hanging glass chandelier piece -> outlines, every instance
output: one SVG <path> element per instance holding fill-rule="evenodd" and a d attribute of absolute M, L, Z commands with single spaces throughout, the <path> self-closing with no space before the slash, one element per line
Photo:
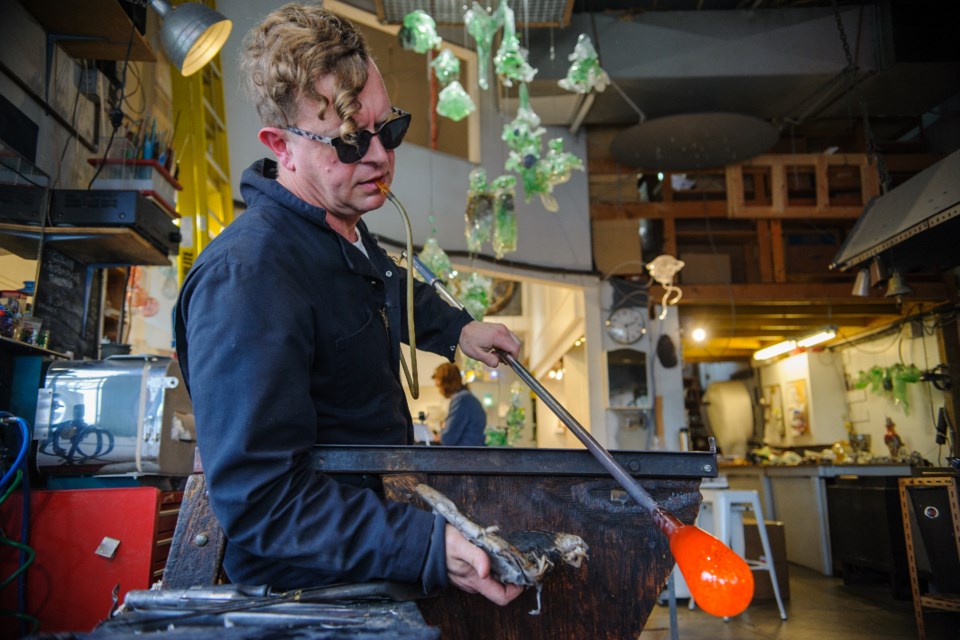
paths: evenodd
<path fill-rule="evenodd" d="M 430 65 L 433 69 L 435 75 L 442 86 L 446 86 L 450 83 L 459 79 L 460 71 L 460 61 L 452 51 L 448 48 L 443 48 Z"/>
<path fill-rule="evenodd" d="M 482 320 L 485 315 L 490 303 L 492 290 L 492 280 L 476 272 L 472 272 L 462 279 L 454 280 L 454 287 L 457 291 L 456 296 L 463 304 L 466 310 L 477 320 Z"/>
<path fill-rule="evenodd" d="M 486 173 L 482 166 L 470 171 L 467 198 L 467 205 L 465 213 L 466 228 L 465 232 L 468 250 L 472 253 L 478 253 L 481 249 L 483 243 L 490 240 L 493 228 L 494 208 L 494 199 L 487 182 Z"/>
<path fill-rule="evenodd" d="M 589 37 L 585 34 L 581 34 L 578 39 L 573 52 L 567 57 L 572 63 L 565 78 L 558 81 L 559 86 L 568 91 L 584 94 L 594 91 L 601 92 L 611 83 L 608 75 L 600 66 L 597 53 Z"/>
<path fill-rule="evenodd" d="M 500 259 L 507 253 L 517 250 L 517 220 L 515 210 L 515 198 L 516 178 L 511 175 L 505 175 L 497 178 L 492 182 L 492 186 L 494 198 L 494 223 L 491 243 L 496 258 Z"/>
<path fill-rule="evenodd" d="M 478 82 L 480 87 L 485 90 L 489 88 L 489 66 L 493 39 L 502 24 L 502 15 L 499 10 L 491 13 L 474 1 L 470 9 L 465 12 L 464 19 L 468 33 L 476 42 L 478 61 Z"/>
<path fill-rule="evenodd" d="M 398 37 L 403 48 L 423 54 L 430 50 L 434 50 L 440 47 L 442 40 L 437 33 L 435 20 L 423 10 L 417 9 L 404 16 L 403 25 L 398 33 Z"/>
<path fill-rule="evenodd" d="M 477 109 L 472 99 L 460 83 L 459 81 L 453 81 L 439 92 L 436 110 L 438 115 L 445 117 L 454 121 L 459 121 L 468 116 Z"/>
<path fill-rule="evenodd" d="M 418 255 L 420 259 L 441 281 L 446 282 L 450 279 L 453 269 L 451 261 L 449 257 L 439 245 L 435 237 L 430 237 L 426 241 L 422 250 Z"/>
<path fill-rule="evenodd" d="M 494 67 L 503 84 L 508 87 L 512 87 L 515 80 L 524 83 L 531 83 L 538 70 L 531 67 L 527 60 L 528 53 L 526 49 L 520 46 L 516 33 L 514 12 L 508 5 L 506 0 L 501 0 L 498 11 L 502 16 L 504 32 L 501 44 L 494 58 Z"/>
<path fill-rule="evenodd" d="M 460 62 L 450 49 L 444 48 L 431 64 L 435 75 L 443 88 L 438 95 L 436 110 L 437 114 L 455 121 L 461 120 L 474 111 L 476 107 L 472 99 L 459 82 Z"/>

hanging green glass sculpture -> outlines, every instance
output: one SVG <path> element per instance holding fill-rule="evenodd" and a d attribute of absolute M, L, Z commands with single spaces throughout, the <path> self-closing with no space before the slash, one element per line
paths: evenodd
<path fill-rule="evenodd" d="M 434 71 L 435 75 L 442 86 L 446 86 L 451 82 L 459 79 L 460 69 L 460 61 L 452 51 L 448 48 L 444 48 L 440 52 L 430 64 Z"/>
<path fill-rule="evenodd" d="M 491 184 L 494 197 L 494 223 L 491 244 L 496 258 L 500 259 L 507 253 L 517 250 L 517 220 L 515 210 L 515 198 L 516 178 L 511 175 L 505 175 L 497 178 Z"/>
<path fill-rule="evenodd" d="M 456 281 L 457 285 L 457 296 L 471 316 L 477 320 L 482 320 L 489 306 L 492 287 L 492 280 L 476 272 L 472 272 L 464 278 Z"/>
<path fill-rule="evenodd" d="M 583 161 L 574 154 L 563 151 L 563 138 L 555 138 L 548 141 L 548 152 L 541 162 L 546 168 L 548 182 L 552 186 L 569 181 L 573 170 L 583 170 Z"/>
<path fill-rule="evenodd" d="M 573 52 L 567 57 L 572 63 L 565 78 L 558 81 L 559 86 L 565 90 L 584 94 L 594 90 L 601 93 L 609 85 L 610 81 L 608 74 L 600 67 L 598 56 L 589 37 L 585 34 L 581 34 L 578 39 Z"/>
<path fill-rule="evenodd" d="M 525 409 L 522 404 L 523 394 L 525 390 L 524 386 L 519 382 L 514 382 L 510 388 L 510 402 L 505 419 L 507 427 L 506 441 L 508 445 L 512 445 L 519 441 L 522 435 L 525 424 Z"/>
<path fill-rule="evenodd" d="M 527 60 L 528 53 L 526 49 L 522 48 L 516 35 L 515 20 L 514 12 L 507 4 L 506 0 L 502 0 L 498 11 L 503 17 L 504 34 L 500 46 L 494 59 L 494 67 L 496 72 L 505 86 L 513 86 L 513 81 L 528 83 L 532 81 L 538 70 L 531 67 Z"/>
<path fill-rule="evenodd" d="M 455 80 L 450 83 L 439 92 L 436 110 L 437 114 L 455 121 L 459 121 L 468 116 L 477 109 L 472 99 L 459 82 Z"/>
<path fill-rule="evenodd" d="M 423 248 L 418 256 L 427 268 L 443 282 L 448 281 L 453 270 L 452 264 L 449 257 L 442 249 L 437 241 L 435 237 L 429 237 L 425 243 Z"/>
<path fill-rule="evenodd" d="M 493 40 L 494 36 L 502 24 L 502 16 L 500 11 L 490 13 L 474 1 L 470 8 L 465 12 L 464 19 L 468 33 L 474 38 L 476 42 L 478 61 L 478 82 L 480 87 L 485 90 L 489 88 L 489 66 Z"/>
<path fill-rule="evenodd" d="M 399 42 L 404 49 L 411 50 L 421 54 L 440 47 L 442 40 L 437 33 L 435 21 L 431 16 L 422 10 L 417 9 L 405 15 L 403 25 L 398 33 Z"/>
<path fill-rule="evenodd" d="M 472 253 L 478 253 L 481 249 L 483 243 L 490 240 L 493 227 L 494 209 L 494 200 L 487 182 L 485 170 L 481 168 L 476 168 L 470 172 L 465 215 L 467 248 Z"/>

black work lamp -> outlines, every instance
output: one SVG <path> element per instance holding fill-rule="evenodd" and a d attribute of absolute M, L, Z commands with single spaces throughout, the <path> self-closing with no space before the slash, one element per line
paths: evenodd
<path fill-rule="evenodd" d="M 162 45 L 167 57 L 183 76 L 189 76 L 198 71 L 212 59 L 224 45 L 232 29 L 232 22 L 217 11 L 205 5 L 193 2 L 188 2 L 173 7 L 167 0 L 149 0 L 150 5 L 162 18 L 161 37 Z"/>

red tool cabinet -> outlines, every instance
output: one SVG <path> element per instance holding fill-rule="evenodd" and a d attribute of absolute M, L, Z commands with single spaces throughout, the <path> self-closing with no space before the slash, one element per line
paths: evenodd
<path fill-rule="evenodd" d="M 114 586 L 119 585 L 119 602 L 129 590 L 146 589 L 161 578 L 180 508 L 182 491 L 160 491 L 153 487 L 125 487 L 88 489 L 38 490 L 31 492 L 31 527 L 29 544 L 37 554 L 27 573 L 27 613 L 39 619 L 41 632 L 89 631 L 109 614 Z M 22 497 L 17 491 L 0 506 L 0 529 L 12 540 L 20 540 Z M 19 550 L 0 543 L 0 582 L 19 567 Z M 17 579 L 0 591 L 0 610 L 18 611 Z M 0 615 L 0 638 L 18 638 L 20 623 L 16 618 Z M 107 540 L 106 549 L 97 550 L 108 537 L 119 544 Z"/>

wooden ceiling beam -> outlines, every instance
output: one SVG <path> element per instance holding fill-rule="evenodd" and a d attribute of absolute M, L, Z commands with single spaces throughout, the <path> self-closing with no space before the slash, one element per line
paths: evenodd
<path fill-rule="evenodd" d="M 845 304 L 866 305 L 872 304 L 889 305 L 891 299 L 884 297 L 860 297 L 851 295 L 851 283 L 784 283 L 722 284 L 694 284 L 682 285 L 682 297 L 679 304 L 683 306 L 702 304 L 729 305 L 732 298 L 736 305 L 753 302 L 780 302 L 798 304 L 812 303 L 837 306 Z M 909 304 L 917 302 L 944 301 L 950 298 L 945 284 L 932 282 L 911 282 L 912 295 L 904 298 L 904 303 Z M 652 301 L 659 301 L 666 291 L 659 285 L 652 285 L 649 294 Z"/>

